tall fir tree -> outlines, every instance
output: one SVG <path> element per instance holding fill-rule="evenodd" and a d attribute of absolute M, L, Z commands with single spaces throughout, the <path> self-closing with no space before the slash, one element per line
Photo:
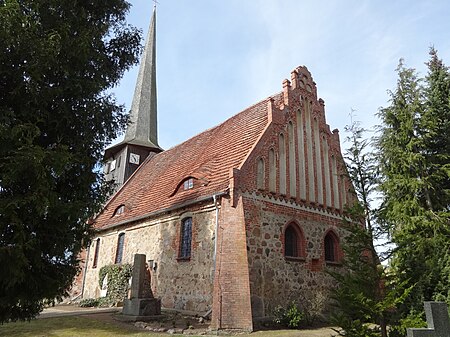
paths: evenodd
<path fill-rule="evenodd" d="M 448 212 L 449 208 L 448 189 L 449 176 L 448 165 L 448 138 L 443 133 L 448 124 L 448 103 L 449 91 L 448 70 L 438 58 L 436 53 L 432 48 L 428 76 L 424 79 L 419 78 L 414 69 L 406 68 L 401 60 L 399 67 L 397 88 L 390 92 L 390 106 L 380 109 L 379 116 L 382 122 L 378 144 L 380 167 L 382 177 L 381 190 L 383 194 L 383 202 L 381 210 L 381 219 L 391 235 L 393 242 L 396 246 L 391 263 L 392 269 L 400 283 L 405 283 L 414 289 L 401 308 L 404 316 L 411 312 L 422 312 L 422 301 L 434 299 L 442 293 L 448 291 L 450 285 L 446 284 L 441 290 L 438 286 L 445 273 L 443 257 L 448 256 L 450 238 Z"/>
<path fill-rule="evenodd" d="M 426 92 L 427 99 L 423 118 L 424 130 L 425 155 L 428 163 L 427 170 L 427 183 L 428 207 L 439 227 L 436 236 L 436 245 L 440 246 L 443 253 L 438 262 L 437 270 L 438 278 L 437 286 L 433 295 L 433 299 L 446 301 L 450 304 L 450 208 L 450 142 L 449 138 L 450 132 L 450 73 L 449 69 L 438 56 L 437 51 L 431 47 L 429 63 L 427 63 L 428 69 Z"/>
<path fill-rule="evenodd" d="M 376 243 L 384 238 L 384 234 L 377 222 L 377 211 L 373 209 L 374 199 L 378 185 L 378 164 L 372 148 L 372 140 L 364 137 L 366 132 L 357 121 L 345 128 L 349 135 L 346 140 L 351 144 L 344 154 L 347 167 L 348 174 L 352 181 L 359 200 L 347 209 L 347 216 L 344 221 L 344 225 L 348 233 L 343 244 L 344 255 L 342 271 L 330 273 L 336 279 L 337 287 L 332 291 L 337 311 L 333 318 L 334 323 L 340 327 L 337 331 L 341 336 L 354 337 L 388 337 L 388 325 L 392 326 L 398 324 L 395 308 L 405 297 L 408 292 L 402 287 L 393 287 L 390 276 L 381 263 L 381 259 L 376 249 Z"/>
<path fill-rule="evenodd" d="M 45 301 L 63 296 L 78 270 L 78 253 L 89 238 L 90 230 L 86 220 L 100 207 L 106 196 L 99 171 L 95 169 L 101 160 L 104 147 L 119 134 L 126 121 L 124 107 L 117 104 L 114 96 L 107 92 L 116 85 L 126 70 L 138 62 L 141 34 L 136 28 L 127 25 L 125 20 L 130 4 L 122 0 L 88 0 L 84 1 L 60 0 L 0 0 L 0 112 L 0 265 L 0 322 L 34 317 L 42 308 Z"/>
<path fill-rule="evenodd" d="M 439 213 L 450 211 L 450 143 L 449 139 L 450 131 L 450 75 L 449 68 L 445 66 L 442 60 L 438 58 L 437 52 L 434 48 L 430 48 L 430 59 L 427 64 L 428 68 L 428 74 L 426 78 L 426 84 L 425 92 L 426 98 L 425 107 L 422 119 L 423 128 L 422 133 L 424 140 L 424 153 L 428 164 L 427 169 L 427 205 L 429 209 Z"/>

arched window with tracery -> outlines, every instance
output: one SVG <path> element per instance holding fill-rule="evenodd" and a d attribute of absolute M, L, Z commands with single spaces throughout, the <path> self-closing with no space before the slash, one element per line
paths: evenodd
<path fill-rule="evenodd" d="M 324 249 L 325 261 L 328 262 L 339 262 L 339 241 L 337 236 L 333 231 L 329 231 L 325 236 L 324 241 Z"/>
<path fill-rule="evenodd" d="M 189 259 L 191 256 L 192 231 L 192 219 L 193 218 L 189 217 L 182 220 L 181 228 L 180 235 L 181 233 L 180 240 L 179 255 L 179 259 Z"/>
<path fill-rule="evenodd" d="M 284 256 L 288 258 L 300 258 L 305 256 L 305 245 L 302 231 L 296 223 L 291 223 L 285 228 L 284 235 Z"/>
<path fill-rule="evenodd" d="M 121 264 L 122 262 L 123 255 L 124 249 L 125 233 L 120 233 L 118 237 L 116 252 L 115 260 L 115 264 Z"/>

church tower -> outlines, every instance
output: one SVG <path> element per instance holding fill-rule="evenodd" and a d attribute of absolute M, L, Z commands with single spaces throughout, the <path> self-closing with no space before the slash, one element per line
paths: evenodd
<path fill-rule="evenodd" d="M 157 133 L 157 103 L 156 80 L 156 7 L 154 7 L 144 51 L 141 59 L 138 77 L 136 85 L 130 113 L 130 122 L 127 127 L 123 141 L 106 149 L 104 157 L 105 161 L 104 172 L 106 181 L 110 181 L 114 180 L 116 184 L 116 190 L 124 183 L 143 162 L 148 156 L 162 151 L 158 144 Z"/>

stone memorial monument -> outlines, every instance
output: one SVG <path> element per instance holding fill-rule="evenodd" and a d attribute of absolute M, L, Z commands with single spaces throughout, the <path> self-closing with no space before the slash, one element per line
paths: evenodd
<path fill-rule="evenodd" d="M 443 302 L 424 302 L 425 311 L 428 328 L 407 328 L 407 337 L 450 337 L 450 321 L 447 306 L 447 304 Z"/>
<path fill-rule="evenodd" d="M 161 315 L 161 303 L 160 299 L 154 298 L 151 289 L 151 274 L 146 262 L 146 255 L 142 254 L 134 254 L 134 262 L 132 276 L 131 288 L 129 294 L 129 298 L 124 301 L 121 319 L 136 321 L 142 321 L 148 319 L 154 318 L 154 316 Z"/>

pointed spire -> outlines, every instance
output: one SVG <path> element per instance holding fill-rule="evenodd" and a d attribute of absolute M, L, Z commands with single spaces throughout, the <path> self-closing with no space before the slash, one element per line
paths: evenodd
<path fill-rule="evenodd" d="M 130 124 L 128 125 L 123 143 L 129 143 L 159 149 L 157 137 L 157 102 L 156 79 L 156 7 L 154 7 L 144 51 L 141 59 L 138 77 L 134 94 L 130 115 Z"/>

